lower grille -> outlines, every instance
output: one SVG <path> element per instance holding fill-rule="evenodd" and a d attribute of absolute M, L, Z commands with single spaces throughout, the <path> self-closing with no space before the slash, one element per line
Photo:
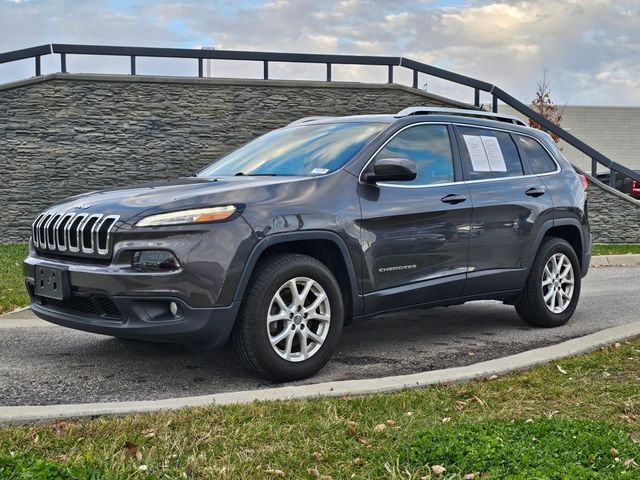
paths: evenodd
<path fill-rule="evenodd" d="M 115 303 L 108 297 L 101 295 L 94 295 L 88 296 L 72 295 L 69 299 L 59 300 L 36 296 L 41 305 L 52 307 L 57 310 L 108 320 L 118 321 L 122 321 L 122 315 Z"/>

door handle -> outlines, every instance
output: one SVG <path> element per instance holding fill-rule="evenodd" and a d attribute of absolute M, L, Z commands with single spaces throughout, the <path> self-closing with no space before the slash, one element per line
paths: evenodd
<path fill-rule="evenodd" d="M 449 194 L 441 198 L 441 200 L 444 203 L 457 204 L 466 201 L 466 197 L 463 195 Z"/>
<path fill-rule="evenodd" d="M 545 189 L 540 187 L 533 187 L 526 190 L 525 194 L 532 197 L 538 197 L 545 194 Z"/>

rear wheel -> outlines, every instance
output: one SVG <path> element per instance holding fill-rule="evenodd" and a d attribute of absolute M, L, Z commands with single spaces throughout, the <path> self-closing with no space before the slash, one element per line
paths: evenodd
<path fill-rule="evenodd" d="M 328 361 L 340 337 L 344 320 L 344 308 L 339 285 L 332 273 L 325 265 L 313 257 L 297 254 L 276 254 L 268 257 L 258 266 L 245 296 L 241 313 L 232 335 L 233 344 L 240 359 L 245 366 L 275 381 L 289 381 L 309 377 L 322 368 Z"/>
<path fill-rule="evenodd" d="M 543 327 L 554 327 L 564 325 L 572 316 L 576 308 L 580 294 L 581 282 L 580 268 L 576 254 L 571 245 L 563 239 L 550 237 L 543 241 L 533 264 L 522 296 L 516 305 L 516 309 L 519 315 L 527 324 Z"/>

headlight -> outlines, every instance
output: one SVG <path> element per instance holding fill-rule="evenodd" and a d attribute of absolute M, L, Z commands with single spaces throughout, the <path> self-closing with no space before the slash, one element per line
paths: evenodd
<path fill-rule="evenodd" d="M 148 216 L 137 222 L 136 227 L 164 226 L 173 225 L 201 223 L 220 221 L 227 219 L 233 215 L 236 211 L 236 207 L 232 205 L 224 206 L 185 210 Z"/>

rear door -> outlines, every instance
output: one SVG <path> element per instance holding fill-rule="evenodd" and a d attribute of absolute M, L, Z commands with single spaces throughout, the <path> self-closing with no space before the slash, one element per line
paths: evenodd
<path fill-rule="evenodd" d="M 534 174 L 528 162 L 523 162 L 515 138 L 509 131 L 468 125 L 455 126 L 463 173 L 473 205 L 468 259 L 469 267 L 468 279 L 464 289 L 464 296 L 517 289 L 521 288 L 526 278 L 527 268 L 530 263 L 531 245 L 536 239 L 541 225 L 552 216 L 552 203 L 551 196 L 541 179 Z"/>
<path fill-rule="evenodd" d="M 362 216 L 360 224 L 364 255 L 365 312 L 372 312 L 436 301 L 461 295 L 466 277 L 467 263 L 468 233 L 471 214 L 471 204 L 467 188 L 461 181 L 461 171 L 457 159 L 457 151 L 451 141 L 452 127 L 446 124 L 424 123 L 408 126 L 396 133 L 378 152 L 373 159 L 398 157 L 413 160 L 417 166 L 417 178 L 410 182 L 380 182 L 375 185 L 360 183 L 359 188 Z"/>

